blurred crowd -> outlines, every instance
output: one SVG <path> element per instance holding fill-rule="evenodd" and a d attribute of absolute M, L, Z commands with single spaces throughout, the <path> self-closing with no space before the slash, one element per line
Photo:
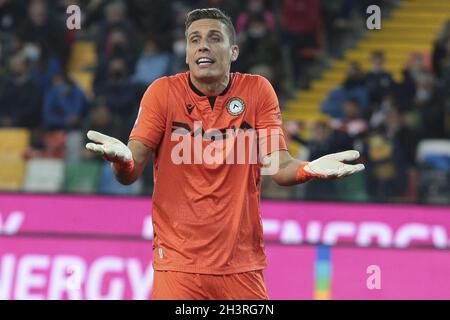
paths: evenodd
<path fill-rule="evenodd" d="M 417 149 L 419 142 L 429 139 L 444 139 L 450 142 L 450 20 L 434 44 L 434 50 L 429 54 L 418 52 L 412 52 L 402 73 L 402 81 L 395 81 L 392 74 L 385 69 L 385 56 L 383 52 L 376 50 L 371 53 L 371 69 L 365 73 L 357 62 L 351 62 L 348 67 L 345 79 L 340 85 L 332 90 L 321 105 L 321 111 L 330 116 L 331 121 L 320 121 L 314 124 L 312 134 L 308 140 L 298 134 L 299 126 L 294 123 L 287 123 L 286 128 L 289 138 L 304 146 L 309 153 L 309 159 L 315 159 L 326 154 L 349 149 L 359 150 L 366 167 L 364 187 L 371 199 L 406 199 L 412 196 L 411 184 L 415 182 L 417 174 Z M 317 197 L 325 193 L 332 195 L 336 193 L 336 182 L 330 181 L 309 185 L 307 198 Z M 437 167 L 443 169 L 442 173 L 450 171 L 448 155 Z"/>
<path fill-rule="evenodd" d="M 207 7 L 219 7 L 231 16 L 237 30 L 240 58 L 232 67 L 232 71 L 255 73 L 266 76 L 275 87 L 283 108 L 284 103 L 304 81 L 304 70 L 321 55 L 332 55 L 334 49 L 331 45 L 334 31 L 347 29 L 354 14 L 365 14 L 364 8 L 369 4 L 384 2 L 347 0 L 333 1 L 307 0 L 247 0 L 243 1 L 223 0 L 130 0 L 126 1 L 86 0 L 0 0 L 0 127 L 25 127 L 32 131 L 32 146 L 27 157 L 53 157 L 71 159 L 87 159 L 93 156 L 84 151 L 85 131 L 93 129 L 126 141 L 136 116 L 140 100 L 146 88 L 157 78 L 186 70 L 185 57 L 184 20 L 187 12 L 194 8 Z M 449 125 L 444 123 L 444 109 L 449 107 L 450 27 L 446 29 L 437 41 L 431 57 L 413 54 L 404 73 L 404 80 L 398 84 L 385 69 L 383 52 L 372 52 L 373 69 L 364 74 L 356 62 L 349 66 L 347 78 L 323 103 L 322 111 L 332 116 L 332 123 L 317 123 L 308 142 L 298 134 L 298 128 L 291 130 L 288 137 L 307 145 L 311 159 L 323 154 L 352 147 L 363 151 L 370 171 L 370 192 L 374 194 L 399 194 L 404 192 L 404 177 L 409 166 L 413 166 L 415 149 L 419 139 L 449 137 Z M 94 41 L 97 63 L 91 70 L 94 75 L 91 94 L 70 77 L 71 50 L 79 39 Z M 66 27 L 67 7 L 73 4 L 80 5 L 82 16 L 80 30 L 70 30 Z"/>

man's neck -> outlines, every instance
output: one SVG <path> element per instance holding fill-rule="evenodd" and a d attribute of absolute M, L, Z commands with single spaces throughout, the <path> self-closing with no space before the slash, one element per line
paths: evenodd
<path fill-rule="evenodd" d="M 190 75 L 190 78 L 193 85 L 202 93 L 207 96 L 216 96 L 221 94 L 227 87 L 229 83 L 230 79 L 230 75 L 228 72 L 223 78 L 217 81 L 207 82 L 203 82 L 196 79 Z"/>

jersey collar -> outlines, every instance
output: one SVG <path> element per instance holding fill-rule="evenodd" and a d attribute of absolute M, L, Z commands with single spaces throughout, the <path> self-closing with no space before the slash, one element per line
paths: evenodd
<path fill-rule="evenodd" d="M 207 96 L 204 94 L 197 88 L 195 86 L 192 82 L 190 77 L 190 73 L 188 73 L 188 78 L 189 86 L 194 93 L 199 96 Z M 224 96 L 229 90 L 231 86 L 234 73 L 230 73 L 230 78 L 226 88 L 224 90 L 219 96 Z"/>

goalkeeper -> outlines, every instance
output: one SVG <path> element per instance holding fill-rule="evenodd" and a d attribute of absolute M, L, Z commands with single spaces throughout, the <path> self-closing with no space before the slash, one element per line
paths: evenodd
<path fill-rule="evenodd" d="M 269 299 L 262 271 L 266 265 L 260 209 L 261 167 L 275 169 L 270 172 L 272 179 L 280 185 L 292 185 L 306 182 L 312 179 L 331 179 L 343 177 L 364 170 L 363 164 L 351 165 L 343 162 L 358 159 L 359 152 L 351 150 L 325 156 L 311 162 L 301 162 L 292 158 L 288 152 L 281 128 L 281 116 L 277 97 L 270 83 L 261 76 L 230 72 L 230 64 L 238 59 L 239 51 L 234 28 L 229 18 L 217 9 L 198 9 L 188 13 L 186 21 L 186 61 L 190 71 L 158 79 L 151 84 L 143 96 L 135 125 L 131 132 L 127 146 L 118 140 L 94 131 L 89 131 L 87 135 L 91 141 L 86 148 L 108 160 L 118 181 L 123 184 L 131 184 L 139 178 L 150 157 L 154 158 L 154 185 L 152 213 L 154 230 L 153 253 L 154 281 L 152 299 Z M 226 133 L 257 131 L 258 147 L 258 161 L 228 161 L 231 151 L 243 151 L 246 156 L 252 152 L 249 144 L 241 145 L 235 136 Z M 221 163 L 208 161 L 201 150 L 207 150 L 213 143 L 217 147 L 224 140 L 235 143 L 231 148 L 216 149 L 215 156 L 222 154 L 228 160 Z M 187 141 L 181 149 L 179 139 Z M 215 138 L 207 137 L 212 131 Z"/>

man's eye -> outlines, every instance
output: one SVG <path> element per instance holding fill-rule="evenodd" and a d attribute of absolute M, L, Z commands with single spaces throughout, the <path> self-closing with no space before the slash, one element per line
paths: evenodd
<path fill-rule="evenodd" d="M 200 40 L 198 38 L 194 38 L 192 39 L 191 40 L 192 43 L 196 43 Z"/>
<path fill-rule="evenodd" d="M 217 42 L 221 41 L 219 40 L 221 39 L 217 37 L 213 37 L 212 40 L 212 41 Z"/>

